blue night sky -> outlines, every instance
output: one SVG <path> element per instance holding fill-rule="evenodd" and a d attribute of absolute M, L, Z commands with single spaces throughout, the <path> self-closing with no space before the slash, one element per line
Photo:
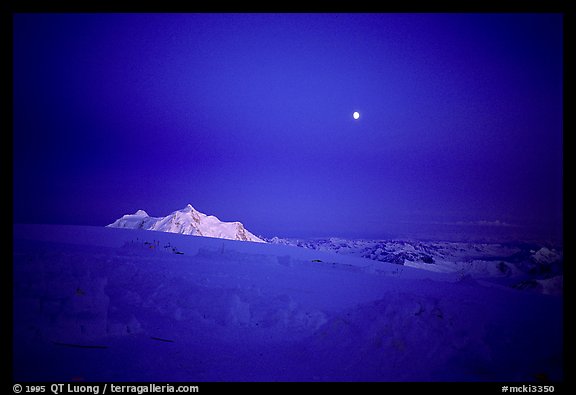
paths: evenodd
<path fill-rule="evenodd" d="M 14 222 L 107 225 L 124 214 L 143 209 L 153 216 L 163 216 L 190 203 L 198 210 L 226 221 L 241 220 L 252 233 L 268 236 L 305 236 L 385 237 L 399 229 L 422 229 L 434 225 L 524 229 L 531 225 L 546 234 L 562 231 L 562 152 L 563 30 L 561 14 L 18 14 L 14 16 L 14 132 L 13 136 Z M 353 111 L 360 111 L 360 120 L 353 120 Z"/>

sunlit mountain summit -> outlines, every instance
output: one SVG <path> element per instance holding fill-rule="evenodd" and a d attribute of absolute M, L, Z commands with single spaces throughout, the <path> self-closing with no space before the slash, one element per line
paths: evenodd
<path fill-rule="evenodd" d="M 207 215 L 196 210 L 192 205 L 188 204 L 185 208 L 173 212 L 167 216 L 163 217 L 150 217 L 145 210 L 139 210 L 132 214 L 128 214 L 123 216 L 111 224 L 107 225 L 109 227 L 149 230 L 198 236 L 256 242 L 265 242 L 247 230 L 241 222 L 225 222 L 221 221 L 215 216 Z"/>

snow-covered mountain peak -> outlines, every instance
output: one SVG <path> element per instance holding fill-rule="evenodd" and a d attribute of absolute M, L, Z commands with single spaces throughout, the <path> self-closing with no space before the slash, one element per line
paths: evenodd
<path fill-rule="evenodd" d="M 196 212 L 202 214 L 199 211 L 194 208 L 191 204 L 188 204 L 181 210 L 178 211 L 185 213 L 190 212 Z"/>
<path fill-rule="evenodd" d="M 125 215 L 107 227 L 113 227 L 152 230 L 173 233 L 238 240 L 257 242 L 265 242 L 246 230 L 242 223 L 238 222 L 223 222 L 214 216 L 209 216 L 196 210 L 190 203 L 187 206 L 180 210 L 175 211 L 167 216 L 158 218 L 149 216 L 144 210 L 138 210 L 135 214 L 129 215 Z"/>
<path fill-rule="evenodd" d="M 142 210 L 138 210 L 135 214 L 131 214 L 134 216 L 144 217 L 148 217 L 149 216 L 146 211 Z"/>

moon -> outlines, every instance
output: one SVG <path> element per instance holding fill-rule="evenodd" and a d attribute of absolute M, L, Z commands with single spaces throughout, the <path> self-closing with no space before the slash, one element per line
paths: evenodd
<path fill-rule="evenodd" d="M 358 118 L 359 120 L 360 114 L 359 112 L 358 112 L 354 112 L 353 114 L 353 118 L 357 120 Z"/>

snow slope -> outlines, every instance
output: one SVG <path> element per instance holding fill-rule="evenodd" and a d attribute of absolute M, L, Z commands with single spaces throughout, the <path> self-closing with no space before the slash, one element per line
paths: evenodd
<path fill-rule="evenodd" d="M 457 273 L 441 273 L 330 252 L 263 243 L 251 243 L 131 229 L 38 225 L 14 225 L 14 381 L 22 381 L 290 381 L 512 381 L 561 380 L 563 376 L 562 297 L 480 282 Z"/>
<path fill-rule="evenodd" d="M 111 227 L 137 229 L 142 229 L 190 235 L 257 242 L 265 242 L 257 237 L 244 228 L 243 224 L 239 222 L 223 222 L 213 216 L 209 216 L 198 211 L 189 204 L 184 209 L 176 211 L 165 217 L 151 217 L 143 210 L 139 210 L 134 214 L 125 215 L 107 226 Z"/>

